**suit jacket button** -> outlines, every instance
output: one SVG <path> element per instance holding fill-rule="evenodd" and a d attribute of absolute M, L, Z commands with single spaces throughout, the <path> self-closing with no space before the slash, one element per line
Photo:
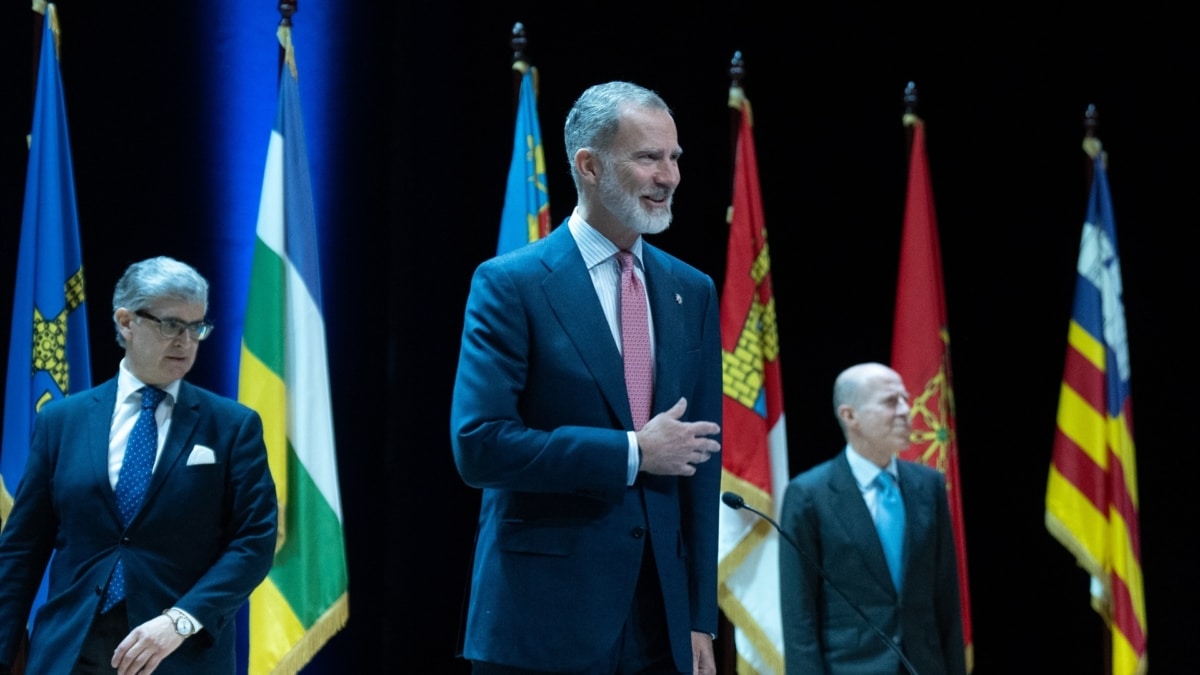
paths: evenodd
<path fill-rule="evenodd" d="M 130 537 L 124 536 L 126 537 L 122 537 L 121 542 L 123 544 L 128 545 L 131 541 Z"/>
<path fill-rule="evenodd" d="M 631 536 L 636 539 L 639 539 L 643 537 L 645 533 L 645 529 L 639 526 L 633 528 L 631 532 Z"/>

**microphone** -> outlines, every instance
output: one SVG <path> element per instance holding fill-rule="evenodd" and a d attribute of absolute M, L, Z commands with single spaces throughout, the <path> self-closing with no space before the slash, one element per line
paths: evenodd
<path fill-rule="evenodd" d="M 918 675 L 915 668 L 902 651 L 887 635 L 870 620 L 860 606 L 835 584 L 819 563 L 804 551 L 800 546 L 776 521 L 766 514 L 745 503 L 744 497 L 731 491 L 725 491 L 720 498 L 724 504 L 734 510 L 747 510 L 768 522 L 791 547 L 812 567 L 831 589 L 842 598 L 889 649 L 893 651 L 910 675 Z"/>
<path fill-rule="evenodd" d="M 722 494 L 721 500 L 728 506 L 735 510 L 746 509 L 756 513 L 758 513 L 751 508 L 747 507 L 743 497 L 731 491 L 727 491 Z"/>

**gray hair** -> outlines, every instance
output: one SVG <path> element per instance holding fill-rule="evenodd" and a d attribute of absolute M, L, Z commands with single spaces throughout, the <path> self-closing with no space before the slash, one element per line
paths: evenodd
<path fill-rule="evenodd" d="M 670 114 L 670 109 L 660 96 L 651 90 L 629 82 L 615 81 L 590 87 L 577 99 L 568 114 L 564 129 L 565 146 L 572 177 L 578 190 L 581 183 L 574 164 L 575 154 L 581 149 L 589 149 L 602 154 L 611 147 L 618 131 L 621 113 L 626 106 L 630 106 L 664 111 Z"/>
<path fill-rule="evenodd" d="M 207 312 L 209 283 L 191 266 L 171 258 L 160 256 L 132 264 L 117 282 L 113 296 L 114 325 L 117 329 L 116 334 L 117 343 L 123 348 L 127 345 L 116 323 L 115 312 L 122 307 L 134 311 L 145 309 L 156 300 L 165 298 L 189 304 L 203 305 Z"/>

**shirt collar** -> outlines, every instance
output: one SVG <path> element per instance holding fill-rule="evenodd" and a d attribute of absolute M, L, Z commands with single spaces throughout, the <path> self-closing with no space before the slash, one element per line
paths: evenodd
<path fill-rule="evenodd" d="M 576 207 L 566 223 L 584 259 L 585 265 L 589 270 L 598 265 L 614 257 L 619 250 L 612 242 L 584 220 Z M 643 239 L 639 236 L 630 250 L 640 266 L 645 267 L 642 263 L 642 249 Z"/>
<path fill-rule="evenodd" d="M 892 457 L 887 466 L 882 469 L 861 455 L 851 446 L 847 444 L 845 451 L 851 470 L 861 490 L 865 491 L 872 485 L 880 472 L 885 470 L 898 480 L 898 472 L 896 458 Z"/>
<path fill-rule="evenodd" d="M 118 405 L 128 401 L 133 394 L 140 391 L 146 385 L 129 371 L 125 358 L 120 363 L 117 381 L 117 399 Z M 173 402 L 177 399 L 181 381 L 177 379 L 164 387 L 159 387 L 168 394 L 168 400 Z"/>

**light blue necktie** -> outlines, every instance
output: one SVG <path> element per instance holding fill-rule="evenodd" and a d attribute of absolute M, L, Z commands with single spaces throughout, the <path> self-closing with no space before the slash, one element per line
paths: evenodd
<path fill-rule="evenodd" d="M 166 391 L 145 386 L 142 390 L 141 410 L 130 434 L 115 491 L 122 523 L 127 527 L 140 508 L 150 479 L 157 450 L 158 434 L 155 412 L 157 407 L 166 395 Z M 106 590 L 102 613 L 106 613 L 125 598 L 125 583 L 123 561 L 119 558 Z"/>
<path fill-rule="evenodd" d="M 886 471 L 881 471 L 875 481 L 877 485 L 877 510 L 875 522 L 887 562 L 897 594 L 901 591 L 903 575 L 903 559 L 905 520 L 905 510 L 903 500 L 891 474 Z"/>

